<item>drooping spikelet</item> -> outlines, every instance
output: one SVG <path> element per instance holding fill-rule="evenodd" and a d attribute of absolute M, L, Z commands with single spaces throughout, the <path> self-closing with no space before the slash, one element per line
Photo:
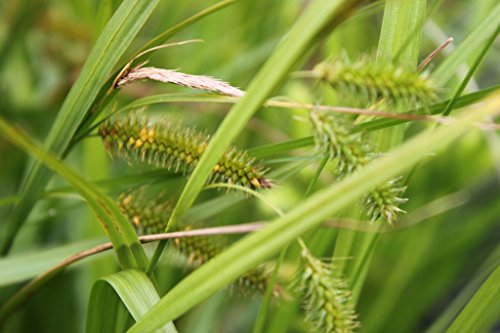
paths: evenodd
<path fill-rule="evenodd" d="M 331 85 L 334 89 L 340 93 L 341 97 L 346 98 L 351 101 L 356 105 L 366 106 L 382 100 L 388 105 L 393 105 L 405 107 L 426 106 L 436 100 L 438 91 L 437 87 L 431 79 L 425 74 L 405 69 L 394 64 L 376 62 L 366 57 L 354 62 L 350 61 L 347 56 L 343 56 L 338 60 L 317 65 L 313 71 L 316 75 Z"/>
<path fill-rule="evenodd" d="M 369 161 L 370 157 L 369 147 L 362 142 L 361 134 L 354 134 L 349 131 L 349 123 L 343 115 L 334 114 L 314 109 L 309 114 L 310 120 L 313 125 L 316 147 L 320 151 L 327 153 L 330 159 L 336 161 L 336 173 L 341 176 L 348 174 L 356 170 L 360 166 L 364 165 Z"/>
<path fill-rule="evenodd" d="M 379 185 L 364 197 L 363 203 L 366 213 L 372 222 L 381 218 L 390 225 L 397 223 L 399 215 L 405 211 L 399 208 L 399 205 L 408 202 L 407 198 L 400 197 L 405 192 L 406 187 L 400 185 L 398 179 L 393 179 Z"/>
<path fill-rule="evenodd" d="M 176 238 L 174 241 L 176 249 L 187 258 L 192 267 L 199 267 L 223 251 L 227 244 L 222 238 L 216 239 L 212 237 L 202 236 L 200 237 L 190 237 Z M 244 295 L 249 296 L 256 293 L 264 294 L 271 277 L 269 272 L 262 266 L 251 270 L 243 275 L 235 281 L 231 288 L 236 290 Z"/>
<path fill-rule="evenodd" d="M 304 245 L 301 256 L 304 265 L 304 269 L 301 278 L 301 288 L 304 293 L 304 306 L 306 314 L 306 319 L 311 322 L 314 328 L 314 332 L 335 333 L 346 333 L 353 332 L 359 325 L 351 301 L 351 295 L 347 288 L 346 282 L 340 278 L 336 277 L 332 264 L 323 262 L 314 257 Z"/>
<path fill-rule="evenodd" d="M 163 119 L 153 122 L 146 117 L 131 116 L 127 117 L 115 117 L 108 120 L 101 125 L 99 133 L 103 140 L 105 146 L 111 155 L 120 157 L 128 161 L 138 161 L 175 171 L 181 171 L 186 174 L 192 172 L 209 142 L 209 137 L 190 129 L 171 125 Z M 223 182 L 236 184 L 254 189 L 271 187 L 271 182 L 265 178 L 263 168 L 259 165 L 245 152 L 232 148 L 227 151 L 219 162 L 214 168 L 208 182 Z"/>
<path fill-rule="evenodd" d="M 328 154 L 330 159 L 336 163 L 336 173 L 339 177 L 343 177 L 361 168 L 375 158 L 372 148 L 367 144 L 363 142 L 360 134 L 354 133 L 350 133 L 349 129 L 351 124 L 345 116 L 325 111 L 315 109 L 310 112 L 310 118 L 315 136 L 316 145 L 317 149 Z M 398 180 L 392 180 L 378 186 L 368 193 L 363 201 L 363 205 L 367 214 L 371 221 L 375 221 L 381 218 L 390 225 L 396 224 L 399 214 L 405 212 L 398 206 L 408 200 L 399 196 L 404 193 L 405 188 L 399 185 Z"/>
<path fill-rule="evenodd" d="M 168 202 L 162 202 L 161 196 L 151 200 L 145 198 L 143 191 L 135 191 L 121 194 L 118 200 L 118 204 L 123 213 L 128 217 L 138 234 L 160 233 L 164 231 L 174 207 Z M 171 243 L 177 252 L 187 258 L 189 267 L 196 268 L 202 265 L 223 251 L 228 243 L 226 239 L 219 236 L 197 236 L 195 237 L 187 237 L 175 238 Z M 262 266 L 249 271 L 236 280 L 231 287 L 246 296 L 250 296 L 256 293 L 264 293 L 271 278 L 270 273 Z M 189 230 L 190 226 L 183 228 L 176 228 L 170 231 L 178 231 Z M 275 295 L 277 295 L 279 288 L 275 288 Z"/>

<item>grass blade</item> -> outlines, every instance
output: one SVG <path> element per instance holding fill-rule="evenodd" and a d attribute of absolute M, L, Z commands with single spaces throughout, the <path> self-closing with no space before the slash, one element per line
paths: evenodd
<path fill-rule="evenodd" d="M 452 55 L 447 58 L 432 72 L 431 76 L 438 86 L 443 86 L 455 75 L 457 68 L 479 49 L 481 45 L 497 28 L 500 23 L 500 4 L 497 4 L 496 6 L 486 18 L 466 37 Z"/>
<path fill-rule="evenodd" d="M 498 283 L 500 280 L 500 266 L 497 266 L 485 282 L 481 286 L 451 325 L 447 331 L 447 333 L 464 332 L 484 332 L 489 330 L 495 323 L 498 319 L 498 314 L 500 311 L 500 284 Z"/>
<path fill-rule="evenodd" d="M 80 75 L 67 96 L 61 108 L 44 145 L 47 151 L 51 151 L 56 157 L 61 157 L 66 150 L 71 140 L 96 98 L 100 90 L 107 81 L 110 73 L 154 9 L 159 0 L 146 1 L 134 0 L 125 0 L 115 13 L 102 32 L 83 67 Z M 18 231 L 22 226 L 39 196 L 50 178 L 51 172 L 39 162 L 35 162 L 31 168 L 21 190 L 21 197 L 15 208 L 8 226 L 6 234 L 0 247 L 0 253 L 4 255 L 8 252 Z"/>
<path fill-rule="evenodd" d="M 427 333 L 435 333 L 444 332 L 446 329 L 457 315 L 464 307 L 481 285 L 495 269 L 500 261 L 500 246 L 498 246 L 486 260 L 474 277 L 446 309 L 444 313 L 438 318 L 426 332 Z"/>
<path fill-rule="evenodd" d="M 88 332 L 94 332 L 95 322 L 108 316 L 106 312 L 106 308 L 100 306 L 104 298 L 109 297 L 109 290 L 105 289 L 112 289 L 119 297 L 135 320 L 139 320 L 150 308 L 160 300 L 155 288 L 147 276 L 142 272 L 135 270 L 127 270 L 106 277 L 96 282 L 92 292 L 92 301 L 89 307 L 90 312 L 89 323 L 87 329 Z M 174 333 L 178 332 L 171 322 L 166 324 L 156 332 Z M 96 310 L 97 307 L 101 311 Z"/>

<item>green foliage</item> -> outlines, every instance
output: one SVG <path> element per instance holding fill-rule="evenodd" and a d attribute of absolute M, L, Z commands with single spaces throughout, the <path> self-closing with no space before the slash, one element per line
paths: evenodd
<path fill-rule="evenodd" d="M 146 2 L 134 0 L 125 0 L 110 20 L 97 41 L 83 68 L 77 80 L 68 94 L 46 140 L 45 149 L 60 157 L 65 154 L 72 138 L 98 96 L 100 89 L 108 90 L 107 81 L 110 72 L 116 65 L 127 48 L 153 11 L 159 1 Z M 37 196 L 43 191 L 50 178 L 50 173 L 48 169 L 44 168 L 40 162 L 36 161 L 31 167 L 21 192 L 21 197 L 16 206 L 9 223 L 9 227 L 0 248 L 0 252 L 5 255 L 9 250 L 18 231 L 24 223 L 36 201 Z"/>
<path fill-rule="evenodd" d="M 495 237 L 500 214 L 498 141 L 499 77 L 497 38 L 500 30 L 500 6 L 493 0 L 450 2 L 418 0 L 373 2 L 360 0 L 268 1 L 225 0 L 209 4 L 193 1 L 112 1 L 10 0 L 0 4 L 0 221 L 0 320 L 1 332 L 185 332 L 399 332 L 489 331 L 498 325 L 498 243 Z M 440 52 L 432 52 L 450 36 L 455 40 Z M 302 288 L 281 289 L 296 279 Z M 424 66 L 416 66 L 431 53 L 433 58 Z M 235 231 L 249 235 L 224 236 Z M 228 95 L 207 94 L 200 89 Z"/>

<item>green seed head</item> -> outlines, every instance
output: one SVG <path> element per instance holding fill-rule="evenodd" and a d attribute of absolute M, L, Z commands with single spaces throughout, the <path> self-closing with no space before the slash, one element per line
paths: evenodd
<path fill-rule="evenodd" d="M 147 234 L 164 232 L 173 209 L 170 201 L 164 202 L 160 195 L 153 200 L 145 198 L 144 190 L 130 192 L 119 195 L 118 204 L 123 213 L 126 215 L 138 234 L 142 235 Z M 199 236 L 195 237 L 182 237 L 173 239 L 171 243 L 177 252 L 187 258 L 188 263 L 190 267 L 196 268 L 202 265 L 223 251 L 229 243 L 226 239 L 220 236 Z M 263 267 L 257 267 L 239 277 L 231 287 L 232 290 L 236 290 L 247 297 L 257 293 L 264 294 L 271 277 L 270 273 Z M 170 231 L 185 231 L 191 229 L 191 227 L 175 228 Z M 274 295 L 278 296 L 278 287 Z"/>
<path fill-rule="evenodd" d="M 164 120 L 153 122 L 144 117 L 130 116 L 124 118 L 116 117 L 107 121 L 100 127 L 99 132 L 105 146 L 112 156 L 117 156 L 129 161 L 136 161 L 160 167 L 176 172 L 187 174 L 192 172 L 209 142 L 209 137 L 190 129 L 172 125 Z M 219 182 L 230 183 L 248 187 L 252 189 L 268 188 L 272 185 L 270 181 L 264 177 L 263 167 L 259 165 L 246 152 L 230 148 L 214 167 L 209 179 L 211 183 Z"/>
<path fill-rule="evenodd" d="M 310 120 L 313 126 L 313 130 L 317 149 L 321 152 L 328 154 L 329 158 L 335 163 L 336 169 L 336 173 L 339 177 L 343 177 L 361 168 L 374 159 L 376 154 L 373 151 L 371 146 L 364 142 L 362 136 L 357 133 L 351 133 L 352 122 L 343 115 L 333 113 L 319 110 L 312 110 L 310 113 Z M 400 186 L 398 180 L 392 180 L 378 186 L 369 193 L 365 198 L 363 204 L 367 215 L 372 222 L 380 219 L 391 225 L 396 223 L 400 214 L 405 212 L 398 207 L 408 200 L 400 196 L 405 192 L 405 187 Z"/>
<path fill-rule="evenodd" d="M 301 289 L 303 290 L 304 306 L 306 313 L 306 318 L 314 326 L 315 332 L 337 333 L 341 332 L 344 333 L 353 332 L 359 325 L 351 301 L 351 293 L 346 289 L 347 283 L 340 278 L 336 277 L 331 263 L 326 263 L 319 260 L 312 255 L 307 248 L 304 248 L 301 255 L 304 266 L 301 278 Z"/>
<path fill-rule="evenodd" d="M 432 80 L 425 74 L 418 72 L 408 70 L 391 63 L 382 63 L 374 61 L 366 57 L 354 62 L 350 61 L 346 55 L 337 61 L 319 64 L 313 70 L 317 76 L 326 82 L 339 93 L 342 98 L 351 101 L 356 105 L 363 106 L 370 105 L 377 102 L 382 101 L 388 106 L 405 107 L 427 106 L 437 99 L 438 89 Z"/>

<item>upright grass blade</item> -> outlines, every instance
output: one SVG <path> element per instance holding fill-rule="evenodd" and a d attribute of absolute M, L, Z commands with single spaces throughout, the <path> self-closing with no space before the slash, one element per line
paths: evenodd
<path fill-rule="evenodd" d="M 211 140 L 184 189 L 168 223 L 172 224 L 188 210 L 203 187 L 212 169 L 232 141 L 242 130 L 244 126 L 265 100 L 279 85 L 288 73 L 298 62 L 303 55 L 313 44 L 317 36 L 329 25 L 334 26 L 340 24 L 358 4 L 364 0 L 341 1 L 318 0 L 312 3 L 287 35 L 280 43 L 277 49 L 252 81 L 244 98 L 234 106 L 224 120 Z M 166 243 L 161 242 L 155 253 L 148 271 L 153 267 Z"/>
<path fill-rule="evenodd" d="M 129 333 L 152 332 L 167 322 L 176 318 L 201 301 L 242 274 L 279 251 L 283 246 L 307 231 L 321 224 L 324 219 L 350 204 L 376 185 L 397 175 L 411 167 L 423 157 L 445 147 L 466 132 L 473 122 L 498 112 L 500 105 L 500 94 L 496 94 L 484 101 L 481 109 L 470 110 L 454 125 L 433 131 L 426 131 L 392 151 L 386 156 L 376 160 L 357 173 L 350 176 L 331 187 L 316 193 L 284 216 L 275 220 L 262 230 L 244 238 L 184 279 L 165 296 L 128 331 Z"/>
<path fill-rule="evenodd" d="M 439 86 L 443 86 L 455 75 L 457 68 L 479 49 L 481 45 L 497 28 L 500 23 L 500 4 L 497 4 L 488 16 L 464 39 L 453 53 L 448 57 L 432 72 L 431 77 L 436 83 Z"/>
<path fill-rule="evenodd" d="M 116 65 L 123 54 L 155 8 L 159 0 L 146 1 L 136 0 L 124 0 L 102 32 L 83 67 L 80 75 L 67 96 L 59 112 L 44 146 L 47 151 L 51 151 L 56 157 L 62 157 L 73 136 L 95 100 L 100 90 L 107 81 L 110 73 Z M 9 250 L 17 233 L 25 221 L 36 201 L 38 196 L 43 190 L 52 173 L 38 161 L 33 164 L 21 189 L 21 197 L 15 208 L 8 225 L 6 234 L 0 246 L 0 253 L 5 255 Z"/>
<path fill-rule="evenodd" d="M 449 333 L 472 332 L 487 332 L 498 320 L 498 315 L 500 312 L 500 266 L 497 267 L 474 295 L 451 325 L 446 332 Z"/>
<path fill-rule="evenodd" d="M 450 113 L 456 101 L 460 96 L 466 88 L 482 61 L 488 51 L 495 41 L 497 37 L 500 32 L 500 24 L 498 24 L 497 29 L 493 31 L 491 35 L 486 42 L 478 56 L 476 58 L 473 64 L 459 86 L 454 93 L 448 104 L 443 112 L 443 116 L 448 116 Z"/>
<path fill-rule="evenodd" d="M 91 333 L 123 333 L 132 325 L 133 320 L 124 303 L 120 301 L 119 297 L 113 289 L 106 285 L 101 285 L 93 287 L 90 297 L 90 300 L 87 313 L 86 332 Z"/>
<path fill-rule="evenodd" d="M 444 312 L 432 325 L 425 333 L 435 333 L 444 332 L 465 306 L 482 284 L 492 273 L 498 266 L 500 259 L 500 244 L 487 259 L 471 281 L 467 285 L 447 307 Z"/>
<path fill-rule="evenodd" d="M 421 0 L 411 1 L 387 0 L 385 4 L 384 15 L 379 44 L 377 52 L 377 61 L 389 62 L 393 61 L 395 56 L 397 56 L 397 63 L 413 70 L 417 65 L 418 55 L 420 47 L 421 32 L 420 32 L 425 15 L 425 10 L 426 2 Z"/>
<path fill-rule="evenodd" d="M 89 306 L 89 314 L 87 324 L 87 333 L 102 332 L 106 332 L 101 321 L 114 323 L 117 319 L 102 315 L 107 312 L 108 298 L 113 297 L 115 293 L 126 307 L 129 312 L 136 321 L 140 319 L 150 308 L 160 300 L 155 288 L 147 276 L 142 272 L 135 270 L 126 270 L 108 276 L 97 281 L 94 285 Z M 173 324 L 170 322 L 155 332 L 176 333 L 177 331 Z"/>

